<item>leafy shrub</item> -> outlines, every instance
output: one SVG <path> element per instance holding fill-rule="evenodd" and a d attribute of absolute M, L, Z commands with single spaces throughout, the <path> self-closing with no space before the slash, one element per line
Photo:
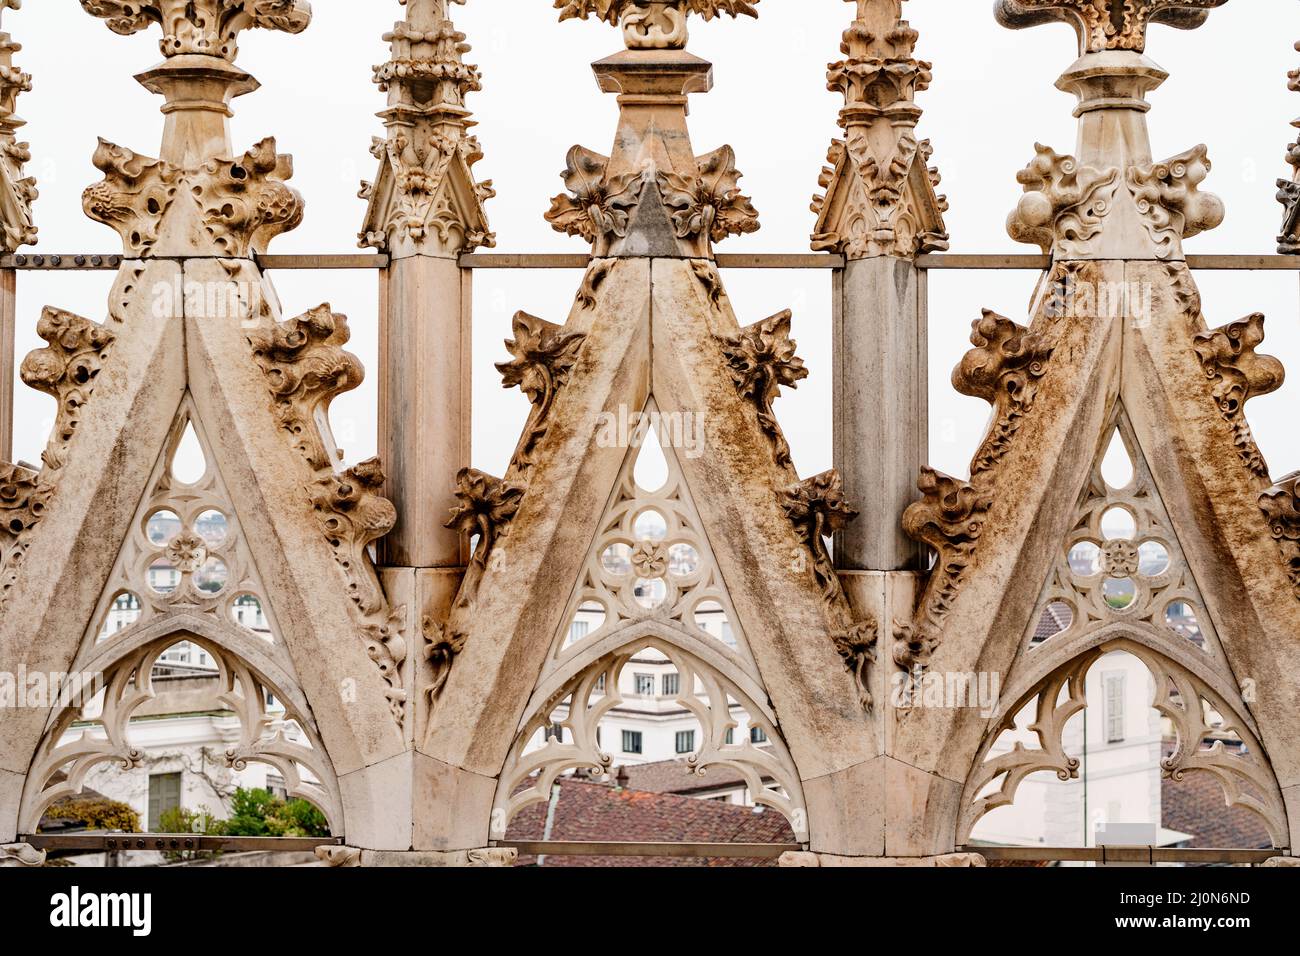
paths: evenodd
<path fill-rule="evenodd" d="M 141 832 L 139 814 L 127 804 L 106 799 L 80 799 L 73 797 L 54 804 L 46 812 L 45 816 L 50 819 L 75 821 L 81 823 L 86 829 L 116 831 L 132 833 Z"/>

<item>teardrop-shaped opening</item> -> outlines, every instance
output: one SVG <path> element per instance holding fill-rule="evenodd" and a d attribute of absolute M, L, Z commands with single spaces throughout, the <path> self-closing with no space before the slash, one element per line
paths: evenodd
<path fill-rule="evenodd" d="M 189 485 L 196 484 L 203 479 L 207 471 L 207 460 L 191 421 L 186 426 L 184 434 L 174 453 L 170 466 L 170 473 L 174 480 L 182 484 Z"/>
<path fill-rule="evenodd" d="M 667 459 L 656 428 L 644 424 L 638 433 L 641 438 L 640 447 L 633 471 L 634 480 L 641 490 L 648 493 L 658 492 L 667 485 L 669 474 Z"/>
<path fill-rule="evenodd" d="M 1130 487 L 1134 478 L 1134 464 L 1120 432 L 1117 428 L 1112 435 L 1109 446 L 1102 462 L 1101 471 L 1103 479 L 1112 490 L 1120 490 Z"/>

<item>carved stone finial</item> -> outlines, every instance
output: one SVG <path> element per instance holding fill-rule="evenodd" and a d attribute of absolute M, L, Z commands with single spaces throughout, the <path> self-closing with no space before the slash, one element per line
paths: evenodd
<path fill-rule="evenodd" d="M 1140 52 L 1145 51 L 1148 25 L 1160 23 L 1181 29 L 1195 29 L 1205 22 L 1210 11 L 1225 4 L 1228 0 L 998 0 L 996 14 L 998 21 L 1007 27 L 1018 29 L 1054 22 L 1065 22 L 1073 26 L 1079 36 L 1080 55 L 1117 50 Z"/>
<path fill-rule="evenodd" d="M 722 14 L 757 16 L 754 6 L 741 0 L 556 0 L 562 19 L 592 17 L 623 25 L 629 49 L 593 64 L 602 91 L 620 94 L 620 123 L 611 157 L 577 145 L 570 151 L 563 177 L 570 194 L 557 196 L 546 218 L 556 230 L 592 242 L 594 257 L 658 257 L 713 258 L 713 245 L 731 235 L 751 233 L 759 228 L 757 211 L 739 189 L 734 151 L 726 146 L 700 156 L 695 155 L 686 122 L 688 94 L 708 92 L 712 84 L 712 65 L 686 52 L 686 17 L 695 12 L 709 19 Z"/>
<path fill-rule="evenodd" d="M 734 17 L 741 15 L 758 17 L 755 5 L 761 0 L 555 0 L 554 6 L 561 11 L 561 21 L 573 18 L 585 19 L 592 17 L 622 28 L 627 48 L 633 50 L 685 49 L 688 41 L 687 19 L 690 13 L 700 14 L 707 21 L 724 14 Z"/>
<path fill-rule="evenodd" d="M 1225 421 L 1230 425 L 1235 445 L 1244 464 L 1256 477 L 1268 481 L 1268 467 L 1257 445 L 1245 416 L 1245 404 L 1251 398 L 1276 391 L 1284 382 L 1285 370 L 1281 362 L 1272 356 L 1258 354 L 1255 350 L 1264 340 L 1264 314 L 1256 313 L 1240 321 L 1196 335 L 1193 345 L 1212 388 L 1213 397 Z"/>
<path fill-rule="evenodd" d="M 374 68 L 374 80 L 388 95 L 388 107 L 379 114 L 389 131 L 386 139 L 375 139 L 371 152 L 382 162 L 375 183 L 363 182 L 360 196 L 369 202 L 359 244 L 400 256 L 418 254 L 452 257 L 495 244 L 483 204 L 495 194 L 490 181 L 477 182 L 471 169 L 483 156 L 479 143 L 467 130 L 475 124 L 465 104 L 467 94 L 482 89 L 479 69 L 464 62 L 463 57 L 471 48 L 448 16 L 448 3 L 465 0 L 403 0 L 407 8 L 405 21 L 400 21 L 383 37 L 390 45 L 390 60 Z"/>
<path fill-rule="evenodd" d="M 566 384 L 586 336 L 582 333 L 565 331 L 562 327 L 521 311 L 515 314 L 513 323 L 514 339 L 506 341 L 505 346 L 512 356 L 511 362 L 497 364 L 505 389 L 519 387 L 529 399 L 533 407 L 511 465 L 511 478 L 525 475 L 535 463 L 537 446 L 546 433 L 552 407 L 559 390 Z"/>
<path fill-rule="evenodd" d="M 158 23 L 163 28 L 162 53 L 168 58 L 186 55 L 214 56 L 233 63 L 238 53 L 237 39 L 240 31 L 250 28 L 264 28 L 295 34 L 304 31 L 311 21 L 311 6 L 303 0 L 137 0 L 81 0 L 82 8 L 91 15 L 105 20 L 110 30 L 121 35 L 132 35 Z"/>
<path fill-rule="evenodd" d="M 973 323 L 971 342 L 975 347 L 967 353 L 952 375 L 953 387 L 960 393 L 984 399 L 993 406 L 993 419 L 988 433 L 973 459 L 971 471 L 973 477 L 994 468 L 1006 453 L 1025 416 L 1031 409 L 1054 349 L 1044 337 L 990 310 L 984 310 L 982 317 Z"/>
<path fill-rule="evenodd" d="M 841 92 L 846 100 L 839 121 L 847 136 L 833 143 L 819 183 L 826 192 L 814 197 L 812 210 L 819 215 L 813 238 L 814 250 L 838 252 L 854 259 L 885 255 L 909 259 L 923 252 L 946 250 L 949 242 L 942 215 L 947 209 L 946 198 L 935 193 L 940 180 L 937 170 L 928 166 L 932 150 L 928 141 L 918 141 L 913 131 L 923 111 L 915 103 L 915 94 L 929 88 L 932 65 L 912 56 L 919 35 L 901 16 L 901 0 L 859 0 L 857 18 L 845 33 L 841 49 L 847 58 L 828 65 L 828 89 Z"/>
<path fill-rule="evenodd" d="M 33 223 L 32 204 L 38 196 L 35 179 L 26 175 L 24 166 L 31 158 L 29 144 L 17 141 L 16 131 L 26 124 L 16 113 L 16 102 L 19 95 L 32 89 L 32 77 L 13 65 L 13 54 L 23 49 L 8 33 L 0 32 L 0 229 L 0 253 L 10 253 L 25 245 L 34 245 L 37 240 L 37 230 Z M 20 9 L 22 0 L 3 0 L 0 4 L 0 16 L 5 8 Z"/>
<path fill-rule="evenodd" d="M 776 463 L 781 469 L 792 466 L 790 450 L 772 408 L 782 386 L 793 388 L 810 373 L 796 353 L 797 344 L 790 337 L 792 312 L 787 310 L 745 328 L 723 339 L 722 346 L 730 368 L 733 380 L 740 394 L 756 406 L 759 423 L 771 442 Z"/>

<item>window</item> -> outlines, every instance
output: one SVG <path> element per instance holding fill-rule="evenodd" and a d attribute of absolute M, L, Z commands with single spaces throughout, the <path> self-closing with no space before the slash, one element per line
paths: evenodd
<path fill-rule="evenodd" d="M 643 736 L 641 732 L 625 730 L 622 733 L 622 745 L 623 752 L 631 754 L 641 754 L 643 746 Z"/>
<path fill-rule="evenodd" d="M 665 674 L 663 678 L 663 690 L 664 696 L 677 696 L 680 692 L 680 675 L 676 672 L 668 674 Z"/>
<path fill-rule="evenodd" d="M 594 689 L 594 693 L 601 694 L 605 693 L 606 681 L 606 674 L 601 674 L 597 681 Z"/>
<path fill-rule="evenodd" d="M 577 642 L 583 640 L 589 633 L 589 621 L 578 621 L 576 620 L 571 623 L 570 632 L 570 642 Z"/>
<path fill-rule="evenodd" d="M 695 730 L 689 730 L 676 732 L 676 754 L 684 754 L 693 752 L 695 748 Z"/>
<path fill-rule="evenodd" d="M 166 773 L 149 775 L 148 828 L 151 832 L 160 832 L 162 828 L 161 818 L 164 813 L 181 807 L 181 787 L 182 777 L 181 773 Z"/>
<path fill-rule="evenodd" d="M 655 679 L 653 674 L 634 674 L 635 684 L 635 694 L 639 696 L 653 696 L 655 691 Z"/>
<path fill-rule="evenodd" d="M 1105 734 L 1108 743 L 1117 743 L 1125 741 L 1125 674 L 1118 672 L 1103 674 L 1103 682 L 1105 701 Z"/>
<path fill-rule="evenodd" d="M 726 730 L 725 739 L 726 745 L 733 745 L 735 737 L 734 727 L 730 727 Z"/>
<path fill-rule="evenodd" d="M 560 743 L 564 742 L 564 730 L 562 724 L 558 723 L 553 723 L 547 731 L 547 740 L 553 739 Z"/>
<path fill-rule="evenodd" d="M 755 726 L 750 728 L 750 739 L 753 744 L 759 744 L 767 742 L 768 738 L 762 727 Z"/>

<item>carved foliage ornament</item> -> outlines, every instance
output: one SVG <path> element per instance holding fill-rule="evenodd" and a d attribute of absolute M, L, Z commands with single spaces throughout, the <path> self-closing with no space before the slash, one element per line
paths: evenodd
<path fill-rule="evenodd" d="M 671 217 L 677 237 L 681 239 L 706 238 L 718 243 L 729 236 L 756 232 L 759 228 L 758 215 L 749 198 L 743 195 L 737 185 L 742 175 L 736 168 L 734 149 L 724 146 L 698 159 L 699 175 L 692 180 L 667 171 L 658 174 L 658 184 L 665 204 L 672 212 Z"/>
<path fill-rule="evenodd" d="M 943 621 L 962 586 L 993 501 L 993 492 L 968 482 L 945 475 L 931 468 L 923 468 L 917 485 L 924 497 L 910 506 L 903 515 L 903 529 L 913 539 L 929 545 L 936 554 L 936 560 L 924 593 L 919 617 L 911 631 L 904 626 L 896 627 L 896 637 L 904 646 L 896 649 L 896 660 L 916 658 L 923 664 L 938 636 Z"/>
<path fill-rule="evenodd" d="M 1297 598 L 1300 599 L 1300 471 L 1282 479 L 1260 497 L 1260 505 L 1269 524 L 1270 530 L 1278 545 Z"/>
<path fill-rule="evenodd" d="M 758 17 L 755 6 L 760 0 L 555 0 L 554 6 L 561 11 L 560 20 L 591 17 L 622 27 L 628 49 L 684 49 L 688 41 L 687 16 L 692 13 L 700 15 L 706 20 L 725 14 L 735 17 L 741 15 Z"/>
<path fill-rule="evenodd" d="M 16 141 L 15 131 L 23 122 L 15 114 L 18 96 L 32 89 L 32 76 L 13 66 L 13 54 L 21 50 L 21 45 L 13 41 L 7 33 L 0 33 L 0 231 L 0 252 L 13 252 L 21 246 L 36 243 L 37 235 L 32 216 L 32 203 L 38 196 L 35 179 L 26 175 L 24 167 L 31 158 L 29 144 Z M 0 5 L 0 15 L 6 7 L 17 9 L 20 5 L 19 0 L 8 0 Z"/>
<path fill-rule="evenodd" d="M 842 477 L 833 469 L 788 487 L 780 493 L 780 502 L 786 514 L 812 554 L 814 574 L 828 604 L 834 603 L 840 593 L 839 581 L 827 545 L 827 538 L 846 527 L 860 513 L 845 499 Z"/>
<path fill-rule="evenodd" d="M 311 6 L 303 0 L 126 0 L 81 0 L 82 8 L 91 15 L 105 20 L 110 30 L 121 35 L 130 35 L 144 30 L 153 24 L 161 24 L 164 35 L 160 44 L 163 55 L 169 57 L 188 54 L 217 56 L 231 62 L 237 57 L 237 35 L 242 29 L 261 28 L 296 34 L 306 29 L 311 19 Z"/>
<path fill-rule="evenodd" d="M 796 344 L 790 337 L 792 313 L 786 310 L 723 339 L 722 348 L 739 394 L 757 406 L 759 425 L 770 439 L 778 468 L 789 468 L 792 464 L 790 450 L 774 413 L 773 406 L 782 386 L 793 388 L 809 374 L 802 359 L 796 355 Z"/>
<path fill-rule="evenodd" d="M 847 630 L 833 635 L 832 638 L 837 651 L 854 677 L 859 696 L 859 702 L 865 711 L 871 712 L 874 703 L 871 688 L 871 667 L 876 661 L 876 649 L 880 630 L 874 619 L 856 623 Z"/>
<path fill-rule="evenodd" d="M 89 217 L 113 228 L 121 235 L 127 257 L 147 257 L 158 241 L 161 225 L 177 202 L 189 203 L 212 243 L 212 252 L 223 257 L 245 257 L 264 250 L 271 239 L 298 226 L 303 216 L 302 196 L 284 184 L 293 174 L 291 158 L 277 153 L 274 137 L 262 140 L 237 159 L 214 159 L 196 169 L 183 169 L 101 140 L 92 160 L 106 178 L 84 190 L 82 206 Z"/>
<path fill-rule="evenodd" d="M 504 343 L 514 359 L 497 365 L 505 388 L 519 387 L 529 399 L 533 407 L 512 464 L 512 472 L 525 474 L 535 463 L 537 446 L 546 433 L 549 416 L 558 391 L 565 385 L 586 337 L 583 333 L 565 331 L 562 327 L 521 311 L 515 314 L 513 325 L 515 338 Z"/>
<path fill-rule="evenodd" d="M 1207 177 L 1212 167 L 1206 145 L 1199 145 L 1175 157 L 1147 167 L 1135 166 L 1128 170 L 1128 185 L 1137 203 L 1138 210 L 1161 258 L 1170 256 L 1180 240 L 1217 227 L 1224 220 L 1225 208 L 1221 200 L 1213 194 L 1199 192 L 1199 186 Z"/>
<path fill-rule="evenodd" d="M 334 469 L 339 454 L 332 440 L 328 422 L 329 403 L 338 395 L 357 387 L 365 374 L 359 361 L 343 348 L 351 336 L 345 316 L 333 313 L 327 303 L 293 319 L 259 327 L 247 336 L 254 358 L 266 377 L 275 418 L 317 476 L 306 489 L 321 528 L 346 579 L 360 633 L 370 657 L 388 685 L 389 706 L 398 725 L 403 722 L 406 696 L 399 668 L 408 653 L 402 629 L 406 609 L 391 609 L 374 570 L 369 546 L 392 530 L 397 518 L 394 506 L 378 493 L 385 480 L 379 459 L 369 460 L 341 473 Z"/>
<path fill-rule="evenodd" d="M 1109 50 L 1128 50 L 1140 53 L 1145 51 L 1148 25 L 1159 23 L 1183 29 L 1193 29 L 1204 23 L 1209 11 L 1225 4 L 1228 0 L 997 0 L 996 17 L 1005 26 L 1017 29 L 1053 22 L 1066 22 L 1075 28 L 1080 40 L 1080 54 L 1097 53 Z"/>
<path fill-rule="evenodd" d="M 471 602 L 487 566 L 489 556 L 518 510 L 526 488 L 499 479 L 473 468 L 464 468 L 458 474 L 456 496 L 460 503 L 452 512 L 445 526 L 456 530 L 468 540 L 478 539 L 461 590 L 460 604 Z"/>
<path fill-rule="evenodd" d="M 597 258 L 607 255 L 613 242 L 627 235 L 632 210 L 640 201 L 642 178 L 640 174 L 630 173 L 609 180 L 605 172 L 610 158 L 575 144 L 568 153 L 566 169 L 561 175 L 570 194 L 556 196 L 546 217 L 556 231 L 583 238 L 594 245 L 594 254 Z"/>
<path fill-rule="evenodd" d="M 975 348 L 967 353 L 953 375 L 953 386 L 963 394 L 986 399 L 993 407 L 993 423 L 972 464 L 972 477 L 993 469 L 1007 452 L 1024 418 L 1032 408 L 1048 363 L 1054 349 L 1043 336 L 989 310 L 984 310 L 983 317 L 974 323 L 971 340 Z"/>
<path fill-rule="evenodd" d="M 360 386 L 365 372 L 357 358 L 342 348 L 351 338 L 346 316 L 333 313 L 328 305 L 324 304 L 298 317 L 255 330 L 247 336 L 256 361 L 265 375 L 275 403 L 275 413 L 282 428 L 292 437 L 295 446 L 315 471 L 330 467 L 337 453 L 321 434 L 320 424 L 326 420 L 330 403 L 335 397 Z"/>
<path fill-rule="evenodd" d="M 1065 258 L 1101 233 L 1103 221 L 1108 214 L 1119 182 L 1119 168 L 1101 170 L 1079 165 L 1075 157 L 1059 154 L 1047 146 L 1036 144 L 1036 158 L 1016 176 L 1026 192 L 1007 222 L 1008 233 L 1017 241 L 1038 245 L 1047 253 L 1060 241 Z"/>
<path fill-rule="evenodd" d="M 1281 362 L 1270 356 L 1257 354 L 1255 350 L 1264 340 L 1264 314 L 1256 313 L 1242 320 L 1196 336 L 1193 347 L 1212 386 L 1212 393 L 1221 413 L 1232 429 L 1234 443 L 1243 462 L 1257 478 L 1268 480 L 1268 467 L 1256 443 L 1244 413 L 1245 402 L 1250 398 L 1276 391 L 1284 383 L 1285 371 Z"/>

